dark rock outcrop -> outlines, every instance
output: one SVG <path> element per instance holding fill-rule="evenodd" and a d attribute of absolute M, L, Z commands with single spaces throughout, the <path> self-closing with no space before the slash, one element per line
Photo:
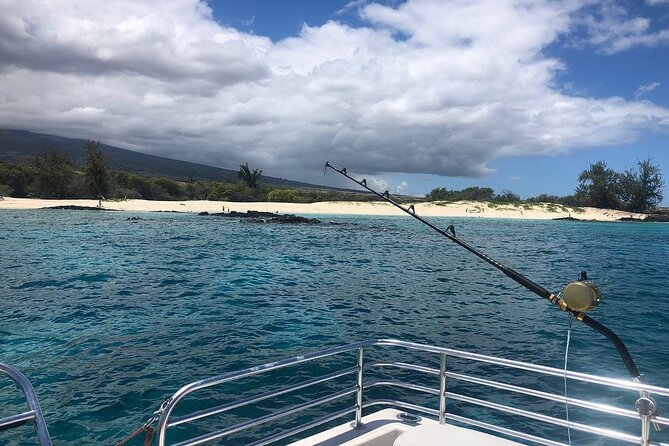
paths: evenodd
<path fill-rule="evenodd" d="M 669 222 L 669 212 L 656 212 L 647 216 L 643 221 L 648 222 Z"/>
<path fill-rule="evenodd" d="M 560 217 L 554 218 L 551 220 L 558 221 L 566 221 L 585 222 L 600 222 L 599 220 L 589 219 L 580 219 L 570 216 L 566 217 Z"/>
<path fill-rule="evenodd" d="M 113 209 L 102 208 L 95 206 L 89 206 L 69 205 L 59 205 L 55 206 L 47 207 L 41 209 L 60 210 L 77 210 L 98 211 L 116 211 Z"/>
<path fill-rule="evenodd" d="M 312 218 L 308 218 L 294 215 L 290 214 L 276 215 L 269 218 L 252 218 L 247 221 L 257 223 L 272 223 L 295 224 L 318 224 L 322 222 L 318 219 Z"/>
<path fill-rule="evenodd" d="M 228 212 L 210 213 L 203 212 L 198 215 L 205 215 L 228 218 L 236 218 L 253 223 L 275 223 L 298 224 L 318 224 L 322 222 L 314 218 L 308 218 L 291 214 L 281 214 L 269 212 L 250 210 L 244 213 L 235 211 Z"/>

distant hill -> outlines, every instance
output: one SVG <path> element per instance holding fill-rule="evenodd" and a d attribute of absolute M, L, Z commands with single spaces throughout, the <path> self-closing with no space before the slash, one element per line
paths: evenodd
<path fill-rule="evenodd" d="M 101 148 L 108 158 L 111 169 L 129 172 L 146 177 L 162 176 L 180 181 L 196 180 L 238 182 L 238 171 L 171 159 L 142 153 L 102 144 Z M 35 154 L 43 153 L 52 146 L 59 152 L 67 155 L 75 166 L 80 166 L 84 164 L 86 156 L 83 146 L 86 140 L 60 137 L 56 136 L 15 129 L 2 129 L 3 136 L 0 140 L 0 160 L 16 163 L 28 163 Z M 303 189 L 334 190 L 349 191 L 349 189 L 341 189 L 262 175 L 262 182 L 268 185 Z"/>

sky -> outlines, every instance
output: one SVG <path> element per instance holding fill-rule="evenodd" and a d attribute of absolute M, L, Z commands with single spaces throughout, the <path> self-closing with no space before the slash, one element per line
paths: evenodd
<path fill-rule="evenodd" d="M 636 165 L 637 160 L 651 157 L 669 179 L 669 0 L 387 0 L 294 0 L 282 2 L 267 0 L 114 0 L 0 0 L 0 126 L 94 140 L 134 150 L 232 169 L 246 162 L 268 175 L 323 184 L 351 186 L 335 174 L 322 174 L 325 160 L 344 168 L 380 189 L 421 196 L 436 187 L 459 189 L 474 185 L 511 190 L 525 198 L 542 194 L 572 194 L 580 172 L 600 159 L 619 172 Z"/>

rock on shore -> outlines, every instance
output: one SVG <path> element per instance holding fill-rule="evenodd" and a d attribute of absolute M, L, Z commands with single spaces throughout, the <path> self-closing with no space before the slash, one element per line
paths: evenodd
<path fill-rule="evenodd" d="M 318 219 L 314 218 L 308 218 L 291 214 L 282 214 L 267 212 L 249 210 L 246 213 L 233 211 L 227 213 L 223 212 L 215 213 L 202 212 L 198 215 L 208 216 L 212 216 L 228 218 L 239 218 L 252 223 L 280 223 L 303 224 L 318 224 L 322 222 Z"/>

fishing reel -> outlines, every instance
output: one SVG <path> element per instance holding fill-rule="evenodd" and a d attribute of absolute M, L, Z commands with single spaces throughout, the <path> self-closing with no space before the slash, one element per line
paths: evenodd
<path fill-rule="evenodd" d="M 578 280 L 571 282 L 564 287 L 560 294 L 560 297 L 569 309 L 579 312 L 585 312 L 594 308 L 598 305 L 601 299 L 601 293 L 595 283 L 588 280 L 586 271 L 582 271 L 579 276 Z"/>

